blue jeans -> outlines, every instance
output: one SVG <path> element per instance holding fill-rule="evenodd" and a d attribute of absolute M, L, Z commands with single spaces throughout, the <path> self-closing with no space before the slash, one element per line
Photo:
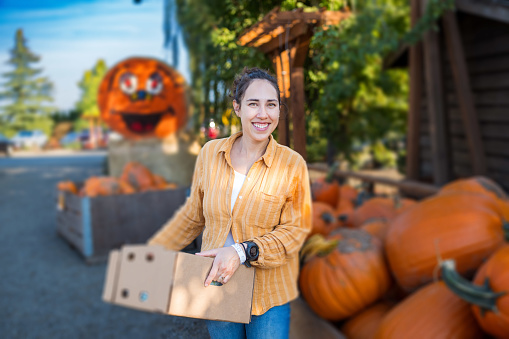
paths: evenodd
<path fill-rule="evenodd" d="M 290 321 L 290 303 L 273 307 L 263 314 L 259 316 L 251 315 L 251 322 L 247 324 L 208 320 L 206 322 L 211 339 L 278 339 L 288 339 L 289 335 Z"/>

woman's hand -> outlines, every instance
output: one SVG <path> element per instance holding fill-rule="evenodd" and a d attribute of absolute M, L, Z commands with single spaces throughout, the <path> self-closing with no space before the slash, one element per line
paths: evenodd
<path fill-rule="evenodd" d="M 219 248 L 197 253 L 195 254 L 200 256 L 209 257 L 214 257 L 214 261 L 210 272 L 208 276 L 205 281 L 205 287 L 207 287 L 213 280 L 221 283 L 226 284 L 233 275 L 240 265 L 240 259 L 238 254 L 234 248 L 230 246 L 226 246 L 228 247 Z"/>

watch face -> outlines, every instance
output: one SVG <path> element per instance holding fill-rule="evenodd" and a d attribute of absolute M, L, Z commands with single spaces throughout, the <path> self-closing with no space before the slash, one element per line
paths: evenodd
<path fill-rule="evenodd" d="M 250 255 L 251 257 L 255 257 L 257 254 L 257 250 L 254 246 L 250 248 Z"/>

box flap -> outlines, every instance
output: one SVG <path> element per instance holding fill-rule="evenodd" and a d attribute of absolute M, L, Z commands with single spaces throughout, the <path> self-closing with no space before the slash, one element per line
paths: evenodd
<path fill-rule="evenodd" d="M 112 250 L 109 254 L 105 280 L 103 289 L 103 293 L 102 297 L 103 301 L 112 303 L 113 301 L 115 289 L 117 285 L 118 271 L 120 263 L 119 256 L 120 258 L 120 252 L 117 250 Z"/>
<path fill-rule="evenodd" d="M 166 250 L 160 246 L 149 246 L 144 245 L 127 245 L 122 247 L 120 255 L 120 266 L 118 270 L 118 280 L 117 287 L 114 292 L 113 302 L 117 304 L 141 310 L 165 313 L 167 309 L 171 286 L 171 282 L 173 277 L 176 252 Z"/>
<path fill-rule="evenodd" d="M 254 268 L 247 268 L 242 264 L 227 284 L 220 286 L 211 285 L 204 288 L 205 280 L 212 266 L 213 259 L 180 252 L 177 256 L 173 286 L 171 293 L 168 314 L 196 318 L 227 321 L 242 323 L 249 323 L 251 317 L 252 299 L 254 284 Z"/>

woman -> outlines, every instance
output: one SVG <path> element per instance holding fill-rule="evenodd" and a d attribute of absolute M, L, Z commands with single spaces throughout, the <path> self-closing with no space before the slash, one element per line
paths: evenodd
<path fill-rule="evenodd" d="M 311 201 L 308 172 L 305 161 L 299 154 L 287 147 L 278 144 L 271 135 L 277 126 L 281 107 L 280 92 L 275 78 L 263 70 L 256 68 L 246 69 L 235 80 L 231 90 L 234 112 L 241 119 L 242 131 L 224 139 L 214 140 L 205 144 L 197 158 L 190 196 L 184 205 L 175 215 L 149 242 L 175 250 L 181 250 L 203 231 L 203 242 L 201 256 L 214 257 L 213 266 L 205 282 L 206 287 L 214 280 L 226 285 L 241 264 L 256 267 L 251 323 L 247 325 L 227 322 L 206 321 L 211 338 L 288 338 L 290 315 L 289 302 L 298 296 L 297 280 L 299 268 L 298 253 L 311 227 Z"/>

